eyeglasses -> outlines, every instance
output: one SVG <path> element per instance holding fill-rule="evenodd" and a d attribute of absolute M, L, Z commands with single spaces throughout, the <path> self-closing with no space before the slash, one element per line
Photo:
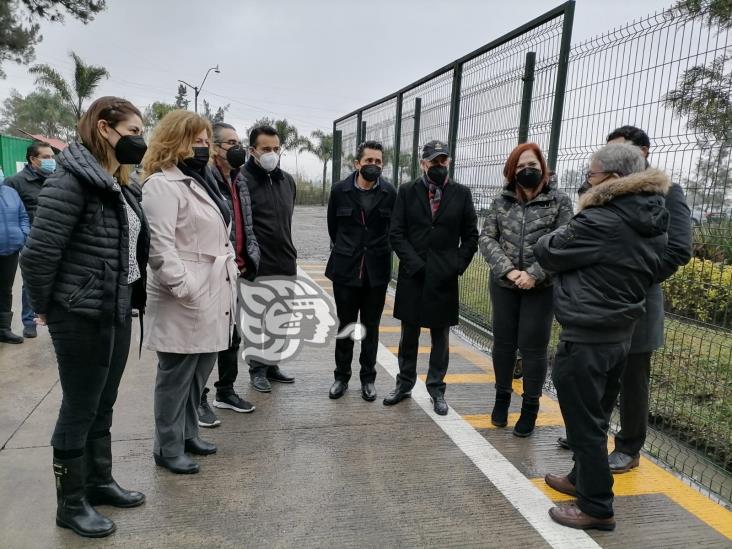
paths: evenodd
<path fill-rule="evenodd" d="M 584 173 L 585 179 L 588 179 L 594 176 L 602 174 L 607 174 L 612 173 L 614 172 L 603 171 L 591 172 L 593 171 L 588 171 Z"/>
<path fill-rule="evenodd" d="M 241 141 L 232 139 L 226 141 L 222 141 L 214 142 L 219 145 L 226 144 L 232 146 L 240 146 L 242 145 Z"/>

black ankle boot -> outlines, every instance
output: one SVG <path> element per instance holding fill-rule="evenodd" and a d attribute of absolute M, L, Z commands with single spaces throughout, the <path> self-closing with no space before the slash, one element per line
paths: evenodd
<path fill-rule="evenodd" d="M 139 506 L 146 500 L 143 493 L 122 489 L 112 476 L 111 434 L 104 437 L 87 441 L 85 455 L 87 468 L 86 491 L 88 501 L 93 505 L 110 505 L 116 507 L 126 508 Z"/>
<path fill-rule="evenodd" d="M 519 419 L 514 427 L 513 434 L 518 437 L 528 437 L 533 433 L 539 409 L 539 397 L 530 397 L 524 396 L 522 404 L 521 413 Z"/>
<path fill-rule="evenodd" d="M 108 536 L 116 530 L 116 526 L 113 521 L 98 513 L 87 500 L 85 490 L 85 456 L 69 459 L 53 458 L 53 464 L 54 474 L 56 478 L 57 506 L 56 521 L 57 526 L 71 529 L 80 536 L 97 538 Z"/>
<path fill-rule="evenodd" d="M 494 407 L 491 416 L 491 423 L 497 427 L 505 427 L 508 422 L 508 409 L 510 405 L 511 392 L 497 391 Z"/>
<path fill-rule="evenodd" d="M 0 342 L 15 344 L 23 343 L 24 338 L 15 334 L 11 330 L 12 312 L 4 312 L 0 314 Z"/>

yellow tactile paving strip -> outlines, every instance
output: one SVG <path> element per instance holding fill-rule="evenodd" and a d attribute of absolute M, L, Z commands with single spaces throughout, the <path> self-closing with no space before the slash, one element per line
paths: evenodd
<path fill-rule="evenodd" d="M 732 512 L 717 504 L 647 458 L 641 457 L 639 467 L 628 473 L 614 476 L 614 492 L 617 497 L 662 494 L 727 538 L 732 540 Z M 494 380 L 491 361 L 486 355 L 465 345 L 450 345 L 450 354 L 459 356 L 484 372 L 448 374 L 445 380 L 447 384 L 492 384 Z M 564 425 L 557 401 L 546 395 L 541 398 L 541 412 L 537 420 L 537 426 L 557 427 Z M 531 479 L 532 483 L 554 501 L 565 501 L 573 498 L 555 491 L 547 486 L 542 478 Z M 493 429 L 489 414 L 463 416 L 475 429 Z M 321 263 L 300 265 L 320 285 L 331 282 L 322 276 L 324 267 Z M 380 333 L 399 333 L 399 326 L 381 326 Z M 509 414 L 509 425 L 515 424 L 519 414 Z M 419 353 L 427 355 L 431 348 L 423 346 L 418 349 Z M 385 308 L 384 317 L 393 316 L 393 309 Z M 517 379 L 514 383 L 514 388 L 521 392 L 521 382 Z M 397 354 L 398 347 L 387 347 L 392 353 Z M 388 303 L 392 299 L 387 297 Z M 424 380 L 426 376 L 419 376 Z"/>

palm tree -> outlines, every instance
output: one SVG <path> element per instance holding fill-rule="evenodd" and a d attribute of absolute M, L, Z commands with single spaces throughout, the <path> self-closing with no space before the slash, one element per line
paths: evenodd
<path fill-rule="evenodd" d="M 247 131 L 249 134 L 254 127 L 265 126 L 271 126 L 277 131 L 280 141 L 280 147 L 282 151 L 286 151 L 295 150 L 299 147 L 303 147 L 308 140 L 300 136 L 297 128 L 289 123 L 287 119 L 275 120 L 265 117 L 257 120 Z"/>
<path fill-rule="evenodd" d="M 317 141 L 317 145 L 307 138 L 299 138 L 301 142 L 299 152 L 308 152 L 316 156 L 323 163 L 322 190 L 321 205 L 325 204 L 327 169 L 327 163 L 333 159 L 333 138 L 332 134 L 326 134 L 320 130 L 316 130 L 311 133 L 311 137 Z"/>
<path fill-rule="evenodd" d="M 49 87 L 58 93 L 71 109 L 78 122 L 84 113 L 83 104 L 85 100 L 91 98 L 102 79 L 110 76 L 106 68 L 87 64 L 75 53 L 71 51 L 70 55 L 74 62 L 74 74 L 72 82 L 67 81 L 58 71 L 48 64 L 35 65 L 29 69 L 30 74 L 37 74 L 36 84 Z"/>

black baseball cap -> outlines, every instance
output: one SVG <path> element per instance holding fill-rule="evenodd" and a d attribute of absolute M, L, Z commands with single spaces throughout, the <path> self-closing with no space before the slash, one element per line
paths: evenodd
<path fill-rule="evenodd" d="M 423 146 L 422 153 L 422 159 L 425 160 L 430 161 L 439 156 L 444 155 L 450 157 L 449 149 L 447 143 L 440 141 L 436 140 L 432 140 Z"/>

